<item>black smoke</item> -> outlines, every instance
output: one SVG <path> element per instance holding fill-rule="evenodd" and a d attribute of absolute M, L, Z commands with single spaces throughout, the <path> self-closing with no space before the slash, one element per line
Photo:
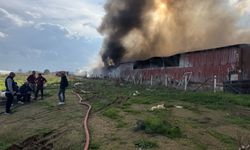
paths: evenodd
<path fill-rule="evenodd" d="M 235 44 L 250 42 L 250 29 L 240 25 L 242 15 L 241 10 L 244 5 L 240 3 L 239 7 L 231 4 L 229 0 L 107 0 L 105 7 L 106 14 L 98 31 L 105 37 L 101 52 L 102 60 L 105 66 L 116 65 L 123 61 L 131 61 L 150 58 L 156 56 L 168 56 L 180 53 L 191 51 L 225 46 Z"/>
<path fill-rule="evenodd" d="M 108 66 L 107 60 L 110 59 L 115 63 L 113 64 L 118 64 L 121 60 L 126 50 L 121 41 L 130 31 L 136 28 L 141 28 L 143 22 L 141 17 L 148 0 L 108 0 L 108 1 L 105 6 L 105 8 L 106 14 L 100 27 L 99 30 L 102 35 L 104 35 L 105 39 L 103 45 L 102 55 L 102 59 L 106 67 L 107 64 Z"/>

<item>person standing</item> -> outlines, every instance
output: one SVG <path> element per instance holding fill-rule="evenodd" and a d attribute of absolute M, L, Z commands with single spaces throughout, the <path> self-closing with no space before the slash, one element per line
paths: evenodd
<path fill-rule="evenodd" d="M 38 85 L 36 87 L 35 100 L 37 99 L 39 91 L 41 91 L 41 99 L 43 99 L 43 95 L 44 85 L 47 81 L 46 78 L 43 77 L 41 73 L 39 73 L 38 76 L 35 81 L 36 81 L 36 85 Z"/>
<path fill-rule="evenodd" d="M 5 95 L 7 99 L 6 106 L 5 114 L 10 114 L 11 112 L 11 106 L 13 102 L 14 96 L 17 93 L 14 90 L 15 82 L 14 80 L 15 74 L 14 72 L 10 72 L 9 76 L 5 79 L 5 83 L 6 91 Z"/>
<path fill-rule="evenodd" d="M 65 91 L 68 86 L 68 81 L 66 76 L 64 72 L 61 72 L 60 75 L 61 78 L 59 90 L 58 94 L 59 102 L 58 104 L 60 105 L 64 105 L 65 103 Z"/>
<path fill-rule="evenodd" d="M 36 90 L 36 72 L 34 71 L 32 71 L 32 74 L 28 76 L 27 81 L 29 84 L 30 88 L 31 88 L 33 93 L 35 94 Z"/>

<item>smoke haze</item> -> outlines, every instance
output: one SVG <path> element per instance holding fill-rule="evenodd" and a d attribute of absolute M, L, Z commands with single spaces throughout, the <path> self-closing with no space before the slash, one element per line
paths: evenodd
<path fill-rule="evenodd" d="M 154 56 L 167 56 L 182 52 L 211 48 L 233 44 L 246 43 L 250 42 L 250 33 L 248 29 L 243 28 L 239 22 L 244 6 L 242 1 L 238 2 L 237 6 L 231 5 L 229 0 L 108 0 L 105 7 L 106 13 L 99 31 L 104 37 L 103 47 L 101 51 L 102 59 L 105 65 L 113 65 L 125 61 L 129 61 L 137 59 L 145 59 Z"/>

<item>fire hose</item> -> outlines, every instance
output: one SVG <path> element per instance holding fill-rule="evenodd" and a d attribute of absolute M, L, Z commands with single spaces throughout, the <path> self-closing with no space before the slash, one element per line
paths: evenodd
<path fill-rule="evenodd" d="M 86 135 L 85 140 L 84 150 L 88 150 L 89 149 L 90 141 L 90 135 L 88 127 L 88 121 L 90 113 L 92 106 L 89 104 L 83 101 L 82 97 L 77 93 L 73 91 L 74 95 L 75 93 L 76 95 L 79 99 L 79 104 L 82 105 L 87 106 L 88 108 L 87 112 L 84 118 L 83 117 L 84 121 L 83 119 L 83 125 L 85 132 Z M 77 88 L 75 83 L 74 87 Z"/>

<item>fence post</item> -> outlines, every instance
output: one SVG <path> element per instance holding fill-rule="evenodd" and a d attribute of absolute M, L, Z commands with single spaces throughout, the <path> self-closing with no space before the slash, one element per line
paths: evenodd
<path fill-rule="evenodd" d="M 214 79 L 214 93 L 216 93 L 217 85 L 217 76 L 215 74 Z"/>
<path fill-rule="evenodd" d="M 140 82 L 141 86 L 143 82 L 142 79 L 142 74 L 140 74 Z"/>
<path fill-rule="evenodd" d="M 151 86 L 153 86 L 153 76 L 151 74 Z"/>
<path fill-rule="evenodd" d="M 168 77 L 166 73 L 165 76 L 165 86 L 168 87 Z"/>
<path fill-rule="evenodd" d="M 185 80 L 184 83 L 185 81 L 184 86 L 184 90 L 187 91 L 188 80 L 188 76 L 186 74 L 185 76 Z"/>
<path fill-rule="evenodd" d="M 133 82 L 135 86 L 136 83 L 135 76 L 133 74 Z"/>

